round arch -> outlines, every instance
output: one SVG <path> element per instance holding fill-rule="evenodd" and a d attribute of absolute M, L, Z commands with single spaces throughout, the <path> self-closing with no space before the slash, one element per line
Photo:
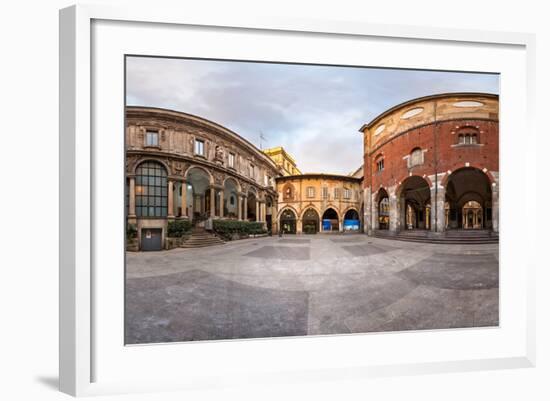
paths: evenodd
<path fill-rule="evenodd" d="M 410 175 L 401 183 L 396 192 L 398 200 L 398 214 L 401 227 L 406 230 L 425 229 L 430 229 L 431 225 L 431 183 L 429 178 L 415 175 Z"/>
<path fill-rule="evenodd" d="M 470 166 L 457 169 L 447 176 L 444 182 L 445 186 L 445 201 L 448 202 L 448 216 L 446 216 L 447 229 L 491 229 L 493 225 L 492 194 L 493 183 L 491 180 L 492 175 L 474 166 Z M 469 208 L 474 211 L 465 216 L 464 206 L 470 202 L 476 202 L 479 206 Z"/>
<path fill-rule="evenodd" d="M 388 230 L 390 225 L 390 208 L 389 195 L 387 191 L 383 186 L 378 191 L 375 197 L 375 204 L 374 211 L 375 215 L 374 228 L 377 229 Z"/>
<path fill-rule="evenodd" d="M 238 192 L 241 192 L 241 185 L 239 181 L 236 178 L 229 176 L 225 178 L 222 184 L 225 188 L 226 184 L 232 182 L 236 188 Z"/>
<path fill-rule="evenodd" d="M 197 165 L 190 165 L 187 169 L 184 174 L 185 179 L 187 179 L 189 175 L 192 170 L 199 170 L 203 172 L 208 178 L 209 185 L 213 185 L 214 181 L 213 177 L 209 170 L 201 166 Z"/>
<path fill-rule="evenodd" d="M 137 160 L 132 169 L 132 174 L 136 174 L 138 167 L 142 164 L 146 162 L 155 162 L 160 164 L 164 167 L 169 177 L 171 174 L 171 170 L 167 163 L 163 160 L 159 158 L 149 157 L 145 157 L 138 160 Z"/>

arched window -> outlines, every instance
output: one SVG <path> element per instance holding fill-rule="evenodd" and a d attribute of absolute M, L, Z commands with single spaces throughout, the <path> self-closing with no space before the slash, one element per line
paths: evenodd
<path fill-rule="evenodd" d="M 143 217 L 167 217 L 167 195 L 167 172 L 163 165 L 157 162 L 149 161 L 140 164 L 136 170 L 135 186 L 136 215 Z"/>
<path fill-rule="evenodd" d="M 457 140 L 457 145 L 471 145 L 479 143 L 479 132 L 476 127 L 465 126 L 459 129 Z"/>
<path fill-rule="evenodd" d="M 290 184 L 286 184 L 283 189 L 283 199 L 286 200 L 290 200 L 294 198 L 294 187 Z"/>
<path fill-rule="evenodd" d="M 423 152 L 421 148 L 414 148 L 409 156 L 409 167 L 413 167 L 415 166 L 422 165 L 424 161 L 423 158 Z"/>
<path fill-rule="evenodd" d="M 384 159 L 382 153 L 375 158 L 376 167 L 376 171 L 379 172 L 383 171 L 384 169 Z"/>

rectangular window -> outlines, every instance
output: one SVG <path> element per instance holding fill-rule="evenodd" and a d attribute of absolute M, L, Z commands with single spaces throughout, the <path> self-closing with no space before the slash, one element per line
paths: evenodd
<path fill-rule="evenodd" d="M 158 132 L 156 131 L 146 131 L 146 146 L 159 146 L 158 136 Z"/>
<path fill-rule="evenodd" d="M 340 197 L 340 188 L 334 188 L 334 199 L 339 199 Z"/>
<path fill-rule="evenodd" d="M 377 161 L 377 171 L 383 171 L 384 169 L 384 159 L 380 159 L 382 160 Z"/>
<path fill-rule="evenodd" d="M 197 155 L 204 156 L 204 141 L 199 139 L 195 139 L 195 152 L 193 152 Z"/>
<path fill-rule="evenodd" d="M 235 167 L 235 154 L 233 153 L 229 153 L 228 156 L 228 167 L 233 168 Z"/>
<path fill-rule="evenodd" d="M 323 187 L 322 190 L 322 199 L 328 199 L 329 195 L 328 191 L 328 187 Z"/>
<path fill-rule="evenodd" d="M 315 196 L 315 188 L 313 187 L 308 187 L 307 190 L 307 197 L 310 198 L 314 198 Z"/>
<path fill-rule="evenodd" d="M 250 178 L 254 178 L 255 176 L 255 166 L 252 164 L 250 164 L 249 169 L 249 174 Z"/>
<path fill-rule="evenodd" d="M 350 199 L 351 197 L 351 190 L 349 189 L 344 189 L 344 199 Z"/>

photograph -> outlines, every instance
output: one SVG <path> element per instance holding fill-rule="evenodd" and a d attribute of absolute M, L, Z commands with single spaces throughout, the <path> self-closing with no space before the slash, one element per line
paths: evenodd
<path fill-rule="evenodd" d="M 362 65 L 333 65 L 290 63 L 280 61 L 232 60 L 125 55 L 124 153 L 125 221 L 120 227 L 125 236 L 124 337 L 125 345 L 432 330 L 499 327 L 499 73 L 425 70 Z"/>

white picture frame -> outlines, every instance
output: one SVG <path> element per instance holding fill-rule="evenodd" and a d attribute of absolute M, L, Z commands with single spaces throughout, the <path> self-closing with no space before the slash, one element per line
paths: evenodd
<path fill-rule="evenodd" d="M 534 107 L 534 35 L 529 34 L 370 24 L 364 22 L 279 19 L 244 16 L 240 19 L 218 19 L 205 15 L 185 15 L 180 11 L 155 8 L 118 8 L 78 5 L 60 11 L 60 390 L 72 395 L 84 395 L 205 388 L 241 385 L 248 383 L 280 383 L 421 373 L 513 368 L 535 366 L 534 281 L 535 255 L 528 240 L 512 232 L 522 215 L 508 217 L 506 205 L 513 204 L 534 214 L 535 205 L 528 203 L 527 196 L 515 195 L 505 189 L 519 184 L 536 188 L 534 175 L 527 173 L 535 170 L 535 133 L 532 126 Z M 450 46 L 456 53 L 471 51 L 482 53 L 490 48 L 510 62 L 500 70 L 493 68 L 499 56 L 486 60 L 471 60 L 467 70 L 490 71 L 502 73 L 501 114 L 501 160 L 503 164 L 501 204 L 501 306 L 503 315 L 500 328 L 278 339 L 125 347 L 121 340 L 116 352 L 107 345 L 118 335 L 105 328 L 117 324 L 122 288 L 116 280 L 106 287 L 105 275 L 97 270 L 105 268 L 104 257 L 112 257 L 116 269 L 120 268 L 121 257 L 102 247 L 97 235 L 106 217 L 97 196 L 112 193 L 102 177 L 108 167 L 97 164 L 101 159 L 113 169 L 120 160 L 119 148 L 123 135 L 121 123 L 102 116 L 103 111 L 110 103 L 97 101 L 104 93 L 100 82 L 112 81 L 119 100 L 125 95 L 119 89 L 123 70 L 103 70 L 122 61 L 117 59 L 125 42 L 136 41 L 144 29 L 157 39 L 191 30 L 197 34 L 258 35 L 272 44 L 276 54 L 279 42 L 291 37 L 299 51 L 300 41 L 323 40 L 328 44 L 333 38 L 351 49 L 360 41 L 384 41 L 384 46 L 392 46 L 403 40 L 412 47 L 435 46 L 443 52 Z M 429 344 L 436 348 L 450 341 L 457 343 L 456 351 L 439 357 L 402 352 L 402 358 L 391 356 L 388 349 L 396 350 L 403 341 L 419 346 Z M 404 68 L 442 68 L 428 60 L 401 62 L 381 59 L 391 56 L 380 52 L 373 62 Z M 113 142 L 114 149 L 93 133 L 109 124 L 114 132 L 120 132 L 119 143 Z M 187 356 L 186 375 L 167 373 L 183 346 Z M 166 370 L 155 377 L 140 366 L 166 360 Z M 200 357 L 220 355 L 229 363 L 219 367 L 205 366 Z M 530 145 L 515 149 L 509 136 L 517 128 L 523 131 L 522 141 Z M 359 352 L 348 352 L 368 345 L 381 349 L 380 354 L 369 359 Z M 168 56 L 175 56 L 176 43 L 167 40 L 155 51 Z M 481 340 L 487 345 L 466 353 L 459 343 L 477 345 Z M 122 227 L 122 196 L 121 207 L 109 217 Z M 299 361 L 277 359 L 283 353 L 303 356 Z M 229 48 L 221 58 L 247 57 Z M 106 300 L 116 305 L 112 316 L 104 313 Z M 206 53 L 220 35 L 210 35 L 215 41 L 203 40 Z M 122 119 L 123 101 L 111 111 Z M 160 41 L 149 43 L 141 38 L 143 52 Z M 510 151 L 515 151 L 516 169 L 511 168 Z M 265 364 L 253 357 L 259 354 L 269 356 Z M 338 56 L 349 57 L 349 63 L 363 62 L 351 59 L 351 50 Z M 516 255 L 505 246 L 513 242 Z M 327 350 L 322 358 L 316 356 L 320 349 Z M 515 99 L 510 96 L 510 88 L 516 88 Z M 97 299 L 97 287 L 101 286 L 101 300 Z M 105 368 L 107 362 L 113 366 L 112 372 Z M 531 218 L 528 229 L 536 229 Z M 517 270 L 508 269 L 508 265 L 518 265 Z"/>

